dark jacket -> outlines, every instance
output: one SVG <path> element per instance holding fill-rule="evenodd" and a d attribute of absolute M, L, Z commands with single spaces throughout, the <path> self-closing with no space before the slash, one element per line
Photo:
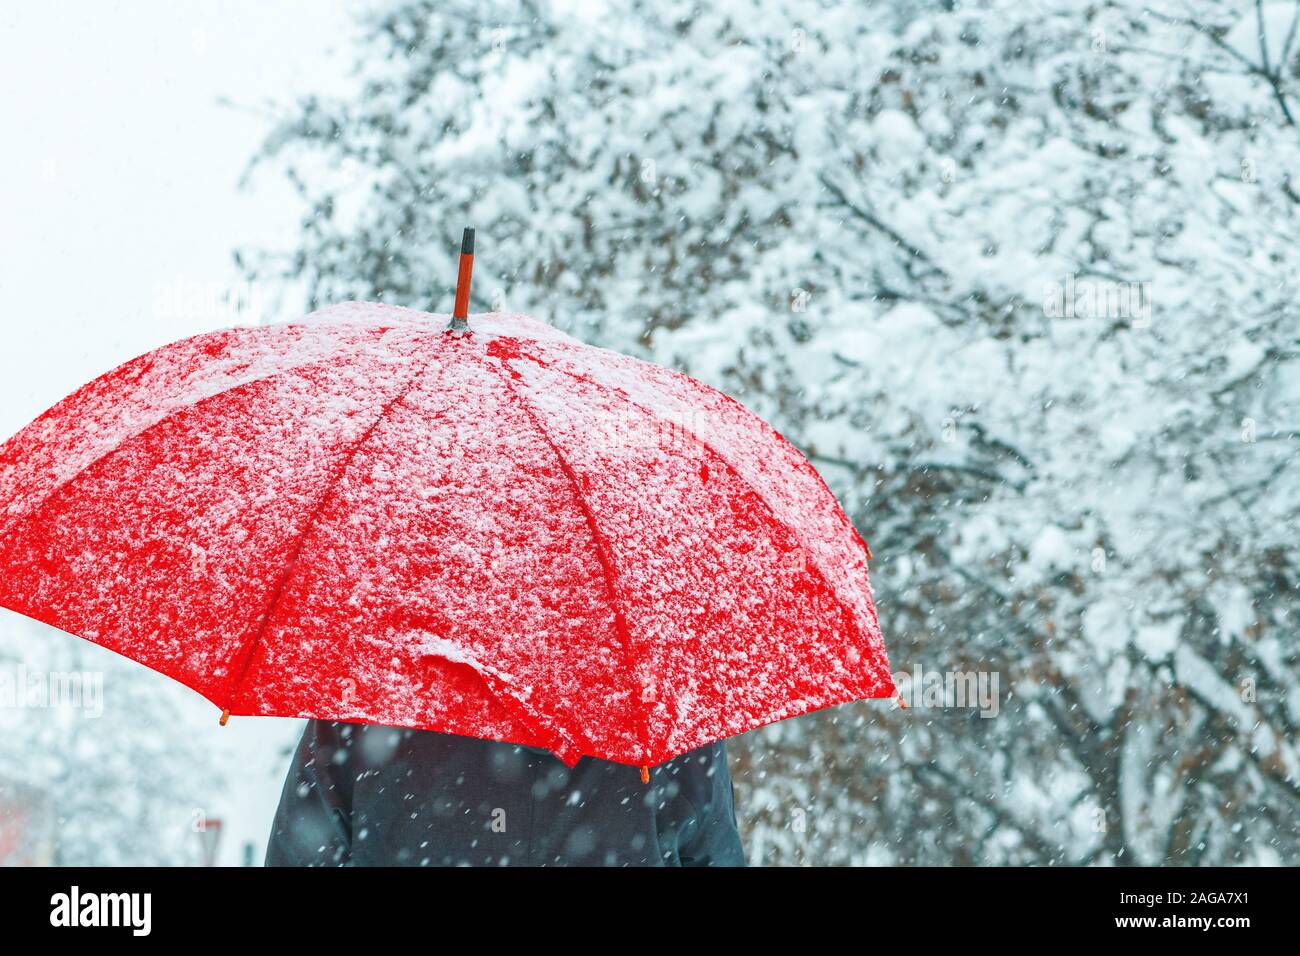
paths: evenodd
<path fill-rule="evenodd" d="M 585 757 L 571 770 L 549 753 L 516 745 L 421 731 L 312 720 L 299 745 L 281 797 L 266 855 L 267 866 L 460 865 L 637 865 L 670 866 L 744 865 L 724 744 L 715 743 L 653 768 L 649 785 L 641 784 L 640 769 Z"/>

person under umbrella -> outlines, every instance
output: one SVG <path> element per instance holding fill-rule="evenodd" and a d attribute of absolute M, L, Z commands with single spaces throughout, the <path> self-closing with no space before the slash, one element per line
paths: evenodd
<path fill-rule="evenodd" d="M 447 866 L 452 865 L 743 866 L 745 862 L 735 818 L 732 787 L 724 743 L 715 742 L 656 767 L 651 785 L 642 785 L 636 768 L 587 757 L 571 768 L 543 749 L 426 731 L 311 720 L 295 754 L 274 821 L 266 855 L 267 866 Z"/>

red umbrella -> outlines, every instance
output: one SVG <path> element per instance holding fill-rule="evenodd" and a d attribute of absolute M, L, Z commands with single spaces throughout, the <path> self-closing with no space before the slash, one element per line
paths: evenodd
<path fill-rule="evenodd" d="M 474 315 L 465 332 L 447 328 L 447 317 L 374 303 L 345 303 L 285 325 L 216 331 L 163 347 L 98 378 L 51 409 L 0 448 L 0 605 L 126 655 L 191 687 L 229 714 L 292 716 L 404 726 L 547 747 L 571 765 L 584 754 L 641 767 L 760 725 L 842 702 L 895 695 L 867 578 L 868 550 L 814 468 L 774 430 L 728 397 L 684 375 L 578 341 L 523 315 Z"/>

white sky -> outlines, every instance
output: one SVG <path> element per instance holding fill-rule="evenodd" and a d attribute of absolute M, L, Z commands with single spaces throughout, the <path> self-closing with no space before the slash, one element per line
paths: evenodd
<path fill-rule="evenodd" d="M 65 0 L 0 6 L 0 361 L 0 441 L 84 382 L 155 346 L 230 322 L 220 314 L 167 316 L 165 291 L 237 283 L 231 249 L 256 243 L 289 244 L 298 217 L 287 190 L 270 175 L 258 177 L 254 192 L 240 193 L 237 182 L 267 129 L 266 103 L 309 91 L 328 92 L 341 88 L 350 59 L 353 2 L 310 0 L 224 0 L 204 3 L 175 0 L 133 0 L 123 3 Z M 286 766 L 281 749 L 297 732 L 297 721 L 236 719 L 220 730 L 211 704 L 159 676 L 160 693 L 182 694 L 195 738 L 218 758 L 232 761 L 233 792 L 215 795 L 209 812 L 228 821 L 220 860 L 234 864 L 246 839 L 260 851 Z M 0 641 L 20 653 L 25 640 L 74 640 L 0 610 Z M 131 732 L 119 721 L 103 720 L 103 732 Z M 221 106 L 223 96 L 242 107 Z"/>
<path fill-rule="evenodd" d="M 259 176 L 252 191 L 240 192 L 237 181 L 268 128 L 267 103 L 304 92 L 338 90 L 350 61 L 353 2 L 310 0 L 222 0 L 218 3 L 141 0 L 119 3 L 65 0 L 0 6 L 0 183 L 0 438 L 7 437 L 68 392 L 121 362 L 166 342 L 228 323 L 218 314 L 168 315 L 169 290 L 205 290 L 238 282 L 230 251 L 248 243 L 286 241 L 297 225 L 288 190 L 272 175 Z M 240 106 L 219 105 L 224 96 Z"/>

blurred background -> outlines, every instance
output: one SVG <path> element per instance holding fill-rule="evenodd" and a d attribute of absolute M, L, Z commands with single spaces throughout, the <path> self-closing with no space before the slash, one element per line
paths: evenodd
<path fill-rule="evenodd" d="M 741 826 L 751 864 L 1295 864 L 1300 856 L 1300 644 L 1297 640 L 1300 410 L 1300 182 L 1300 3 L 1203 0 L 890 0 L 442 2 L 375 0 L 186 5 L 144 1 L 7 6 L 0 16 L 0 57 L 11 79 L 0 96 L 0 204 L 0 436 L 6 437 L 76 386 L 150 347 L 215 327 L 276 321 L 350 298 L 449 312 L 461 226 L 478 228 L 474 311 L 527 310 L 585 340 L 670 365 L 721 388 L 773 423 L 815 463 L 870 544 L 881 625 L 909 710 L 880 701 L 846 705 L 744 735 L 731 746 Z M 236 718 L 224 731 L 198 695 L 94 646 L 0 611 L 0 862 L 243 864 L 258 860 L 299 724 Z"/>

